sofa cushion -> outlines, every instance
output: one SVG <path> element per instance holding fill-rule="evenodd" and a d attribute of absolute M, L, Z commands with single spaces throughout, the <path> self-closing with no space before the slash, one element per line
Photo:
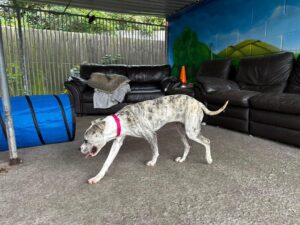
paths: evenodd
<path fill-rule="evenodd" d="M 271 85 L 273 86 L 267 85 L 259 85 L 261 86 L 255 85 L 251 85 L 243 83 L 239 83 L 239 85 L 240 89 L 245 90 L 249 90 L 258 92 L 267 93 L 282 93 L 284 91 L 286 84 L 284 83 L 285 84 Z"/>
<path fill-rule="evenodd" d="M 129 66 L 127 70 L 127 75 L 130 80 L 134 82 L 159 82 L 165 78 L 166 77 L 170 76 L 170 66 L 168 65 L 156 65 L 152 66 Z"/>
<path fill-rule="evenodd" d="M 285 92 L 290 93 L 295 93 L 300 94 L 300 57 L 298 57 L 296 62 L 295 62 L 293 70 L 290 77 L 288 81 L 288 85 L 285 91 Z"/>
<path fill-rule="evenodd" d="M 203 63 L 201 66 L 201 67 L 196 76 L 197 77 L 195 78 L 204 76 L 211 77 L 215 77 L 219 78 L 228 79 L 230 74 L 231 74 L 231 68 L 232 68 L 230 59 L 224 59 L 222 60 L 212 60 L 203 62 Z"/>
<path fill-rule="evenodd" d="M 94 64 L 83 64 L 81 65 L 80 66 L 80 74 L 81 78 L 88 80 L 89 79 L 91 74 L 95 72 L 97 72 L 107 74 L 117 74 L 125 76 L 127 75 L 127 66 L 125 65 L 112 65 Z"/>
<path fill-rule="evenodd" d="M 147 100 L 151 100 L 165 95 L 164 94 L 162 91 L 155 91 L 157 92 L 141 93 L 134 93 L 130 92 L 127 94 L 124 102 L 129 103 L 134 103 Z"/>
<path fill-rule="evenodd" d="M 248 108 L 240 107 L 231 107 L 229 106 L 220 114 L 216 116 L 227 117 L 235 118 L 248 121 L 249 117 L 249 110 Z M 224 105 L 222 104 L 208 104 L 207 108 L 210 110 L 215 111 L 219 109 Z"/>
<path fill-rule="evenodd" d="M 240 89 L 238 85 L 238 84 L 233 81 L 220 78 L 212 77 L 198 76 L 196 79 L 197 79 L 197 83 L 194 85 L 199 86 L 201 86 L 202 90 L 203 90 L 207 93 L 220 90 L 229 90 L 234 89 L 238 90 Z"/>
<path fill-rule="evenodd" d="M 285 89 L 287 81 L 292 70 L 293 66 L 293 53 L 285 52 L 286 53 L 273 54 L 275 55 L 260 57 L 243 59 L 241 60 L 236 80 L 239 84 L 241 89 L 263 92 L 281 93 Z"/>
<path fill-rule="evenodd" d="M 228 99 L 229 103 L 229 106 L 234 106 L 247 107 L 249 106 L 249 99 L 254 96 L 260 93 L 256 92 L 243 90 L 228 90 L 226 91 L 217 91 L 209 93 L 206 95 L 206 99 L 209 104 L 213 103 L 214 104 L 224 104 Z"/>
<path fill-rule="evenodd" d="M 286 113 L 296 114 L 300 114 L 300 95 L 296 94 L 276 94 L 278 95 L 270 94 L 260 94 L 250 99 L 250 104 L 252 108 L 275 112 Z"/>
<path fill-rule="evenodd" d="M 157 90 L 161 90 L 160 87 L 160 83 L 145 83 L 129 82 L 131 91 L 142 91 Z"/>

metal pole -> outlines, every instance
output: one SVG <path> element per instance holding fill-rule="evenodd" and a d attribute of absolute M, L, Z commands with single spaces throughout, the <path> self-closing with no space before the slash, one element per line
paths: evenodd
<path fill-rule="evenodd" d="M 20 54 L 20 60 L 21 68 L 23 76 L 24 88 L 25 94 L 28 95 L 29 93 L 29 88 L 27 72 L 25 56 L 25 51 L 24 47 L 23 34 L 22 30 L 21 17 L 20 9 L 18 7 L 16 10 L 17 18 L 18 28 L 19 42 L 20 48 L 19 46 Z"/>
<path fill-rule="evenodd" d="M 165 47 L 164 45 L 165 51 L 165 63 L 169 63 L 169 59 L 168 56 L 169 48 L 168 50 L 169 46 L 168 47 L 169 43 L 169 32 L 168 34 L 169 28 L 169 24 L 167 20 L 166 23 L 164 30 L 165 30 Z"/>
<path fill-rule="evenodd" d="M 21 163 L 21 160 L 18 158 L 17 151 L 15 136 L 14 127 L 12 117 L 11 107 L 9 94 L 7 76 L 5 68 L 6 68 L 5 64 L 4 53 L 3 44 L 2 31 L 1 20 L 0 23 L 0 76 L 2 95 L 3 110 L 5 115 L 5 123 L 6 127 L 7 139 L 9 149 L 10 161 L 10 165 L 15 165 Z"/>

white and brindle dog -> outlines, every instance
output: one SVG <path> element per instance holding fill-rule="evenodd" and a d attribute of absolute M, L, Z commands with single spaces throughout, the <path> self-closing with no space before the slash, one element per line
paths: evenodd
<path fill-rule="evenodd" d="M 92 125 L 88 128 L 84 135 L 84 142 L 80 148 L 81 152 L 87 157 L 91 156 L 93 157 L 97 155 L 107 142 L 114 140 L 108 156 L 100 172 L 94 177 L 88 180 L 88 183 L 93 184 L 97 183 L 102 179 L 118 153 L 126 136 L 143 137 L 149 142 L 153 153 L 152 158 L 147 164 L 147 166 L 155 166 L 159 155 L 156 131 L 166 124 L 172 122 L 179 122 L 185 126 L 178 126 L 178 131 L 184 146 L 184 151 L 182 156 L 175 159 L 176 163 L 185 161 L 190 149 L 187 137 L 192 140 L 201 144 L 205 147 L 205 157 L 208 164 L 212 163 L 210 148 L 210 140 L 201 135 L 201 124 L 204 113 L 211 116 L 219 114 L 226 108 L 228 101 L 219 110 L 213 111 L 208 110 L 202 103 L 193 98 L 186 95 L 171 95 L 126 106 L 114 115 L 92 121 Z"/>

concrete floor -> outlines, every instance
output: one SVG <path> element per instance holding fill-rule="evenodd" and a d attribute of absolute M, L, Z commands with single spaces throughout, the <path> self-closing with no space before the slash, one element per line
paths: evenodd
<path fill-rule="evenodd" d="M 20 156 L 24 161 L 22 165 L 9 168 L 6 163 L 7 153 L 0 153 L 0 168 L 5 168 L 9 171 L 0 173 L 0 225 L 16 225 L 53 224 L 58 225 L 97 224 L 101 225 L 110 224 L 139 224 L 164 224 L 219 224 L 265 224 L 279 225 L 288 224 L 300 224 L 300 152 L 297 148 L 231 131 L 215 127 L 203 126 L 203 134 L 211 139 L 213 164 L 208 166 L 204 162 L 204 148 L 193 142 L 191 152 L 186 162 L 180 165 L 172 160 L 182 154 L 183 147 L 173 125 L 168 125 L 158 132 L 159 145 L 161 154 L 156 167 L 152 168 L 147 167 L 143 164 L 151 158 L 151 150 L 144 140 L 127 137 L 123 147 L 105 178 L 98 185 L 87 185 L 86 180 L 97 173 L 106 157 L 111 144 L 105 147 L 102 153 L 95 158 L 85 159 L 77 150 L 81 142 L 82 134 L 94 117 L 84 117 L 77 120 L 77 133 L 75 142 L 57 144 L 19 150 Z"/>

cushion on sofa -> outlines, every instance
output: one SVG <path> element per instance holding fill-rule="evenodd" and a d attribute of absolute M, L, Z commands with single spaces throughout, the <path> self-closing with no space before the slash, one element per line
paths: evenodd
<path fill-rule="evenodd" d="M 164 94 L 162 91 L 154 91 L 156 92 L 144 93 L 138 93 L 130 92 L 126 95 L 125 102 L 128 103 L 134 103 L 147 100 L 151 100 L 165 95 Z"/>
<path fill-rule="evenodd" d="M 170 76 L 170 66 L 168 65 L 156 65 L 152 66 L 148 65 L 150 66 L 128 66 L 127 73 L 128 78 L 133 82 L 159 82 L 165 78 Z"/>
<path fill-rule="evenodd" d="M 145 83 L 129 82 L 131 91 L 142 91 L 157 90 L 161 90 L 160 85 L 161 84 L 157 82 L 149 83 Z"/>
<path fill-rule="evenodd" d="M 284 90 L 286 86 L 286 84 L 280 84 L 269 86 L 271 85 L 251 85 L 243 83 L 239 83 L 239 85 L 240 89 L 245 90 L 249 90 L 264 93 L 282 93 Z"/>
<path fill-rule="evenodd" d="M 211 77 L 215 77 L 219 78 L 228 79 L 231 74 L 232 70 L 231 61 L 230 59 L 225 59 L 221 60 L 212 60 L 203 62 L 203 63 L 201 66 L 201 67 L 196 76 L 197 77 L 195 78 L 204 76 Z"/>
<path fill-rule="evenodd" d="M 219 90 L 229 90 L 233 89 L 238 90 L 240 89 L 238 85 L 233 81 L 222 79 L 223 78 L 211 77 L 199 76 L 196 78 L 197 80 L 196 86 L 201 86 L 203 90 L 207 93 Z"/>
<path fill-rule="evenodd" d="M 216 104 L 224 104 L 228 99 L 229 101 L 229 106 L 234 106 L 247 107 L 249 106 L 249 99 L 254 96 L 260 93 L 256 92 L 243 90 L 228 90 L 226 91 L 217 91 L 209 93 L 206 96 L 207 101 L 210 105 L 211 103 Z"/>
<path fill-rule="evenodd" d="M 293 93 L 300 94 L 300 57 L 298 57 L 297 60 L 294 65 L 293 70 L 288 81 L 288 84 L 286 89 L 285 92 L 289 93 Z"/>
<path fill-rule="evenodd" d="M 88 80 L 89 79 L 91 74 L 95 72 L 97 72 L 107 74 L 117 74 L 121 75 L 126 76 L 127 72 L 127 66 L 125 65 L 112 65 L 94 64 L 84 64 L 80 65 L 80 74 L 81 78 Z"/>
<path fill-rule="evenodd" d="M 240 86 L 241 89 L 264 92 L 281 93 L 285 89 L 287 81 L 289 77 L 293 67 L 293 53 L 285 52 L 286 53 L 273 54 L 275 55 L 260 57 L 243 59 L 241 60 L 236 80 Z"/>
<path fill-rule="evenodd" d="M 123 85 L 129 83 L 129 79 L 125 76 L 120 75 L 116 74 L 105 74 L 97 72 L 91 74 L 90 78 L 87 82 L 88 85 L 93 88 L 96 88 L 104 92 L 111 93 Z"/>
<path fill-rule="evenodd" d="M 300 114 L 300 95 L 296 94 L 275 94 L 277 95 L 271 94 L 260 94 L 250 99 L 250 104 L 252 108 L 275 112 L 285 113 L 296 114 Z"/>

